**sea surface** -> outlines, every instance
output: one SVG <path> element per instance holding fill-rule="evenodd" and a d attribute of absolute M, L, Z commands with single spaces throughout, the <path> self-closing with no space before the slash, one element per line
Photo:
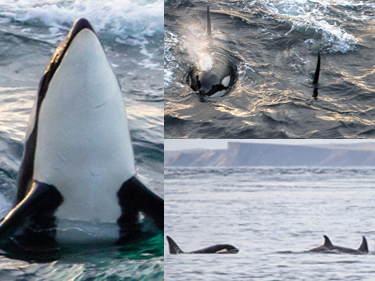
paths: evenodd
<path fill-rule="evenodd" d="M 171 255 L 165 238 L 165 280 L 318 280 L 373 280 L 375 257 L 375 188 L 375 168 L 279 167 L 195 168 L 174 168 L 166 167 L 165 172 L 165 235 L 171 236 L 184 251 L 191 251 L 217 244 L 232 244 L 240 250 L 238 254 L 216 255 Z M 323 245 L 323 235 L 327 235 L 335 245 L 358 249 L 362 241 L 362 236 L 367 237 L 370 253 L 367 255 L 352 255 L 335 252 L 327 253 L 309 253 L 308 250 Z"/>
<path fill-rule="evenodd" d="M 163 81 L 163 20 L 164 4 L 162 0 L 133 1 L 128 0 L 92 1 L 77 0 L 63 1 L 51 0 L 47 1 L 3 0 L 0 4 L 0 217 L 4 216 L 10 208 L 16 192 L 15 185 L 23 148 L 23 143 L 27 124 L 40 79 L 55 49 L 64 38 L 77 18 L 84 17 L 90 21 L 98 35 L 121 86 L 128 117 L 131 136 L 135 155 L 136 169 L 140 179 L 151 189 L 161 196 L 164 197 L 163 180 L 163 116 L 164 104 Z M 55 262 L 43 263 L 13 259 L 0 255 L 0 280 L 163 280 L 164 271 L 164 260 L 161 248 L 163 239 L 161 234 L 135 246 L 131 249 L 120 249 L 111 247 L 103 249 L 89 249 L 73 251 Z"/>
<path fill-rule="evenodd" d="M 374 137 L 375 129 L 375 75 L 374 71 L 375 59 L 375 41 L 373 40 L 375 24 L 375 5 L 374 1 L 340 0 L 267 0 L 235 1 L 166 0 L 165 3 L 164 60 L 165 114 L 165 138 L 367 138 Z M 185 82 L 187 72 L 194 61 L 208 69 L 214 64 L 209 58 L 218 57 L 218 53 L 236 63 L 238 70 L 238 79 L 231 91 L 222 97 L 213 98 L 198 96 Z M 205 52 L 206 36 L 206 7 L 210 5 L 213 38 L 220 47 L 214 52 Z M 316 66 L 318 51 L 321 55 L 321 70 L 317 94 L 314 98 L 312 81 Z"/>

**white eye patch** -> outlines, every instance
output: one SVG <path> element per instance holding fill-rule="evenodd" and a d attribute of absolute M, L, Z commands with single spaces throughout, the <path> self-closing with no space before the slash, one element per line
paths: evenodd
<path fill-rule="evenodd" d="M 230 82 L 230 76 L 226 76 L 226 77 L 222 79 L 221 83 L 224 87 L 228 87 L 228 86 Z"/>

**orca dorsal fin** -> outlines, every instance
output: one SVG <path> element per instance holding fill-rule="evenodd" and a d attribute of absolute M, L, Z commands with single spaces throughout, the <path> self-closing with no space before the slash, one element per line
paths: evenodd
<path fill-rule="evenodd" d="M 313 81 L 313 84 L 317 84 L 319 79 L 320 69 L 320 53 L 318 50 L 318 59 L 315 73 Z"/>
<path fill-rule="evenodd" d="M 209 6 L 207 6 L 207 37 L 210 37 L 211 35 L 211 22 L 210 15 Z"/>
<path fill-rule="evenodd" d="M 325 243 L 324 241 L 324 246 L 328 248 L 328 249 L 332 249 L 333 247 L 333 245 L 330 240 L 326 235 L 324 235 Z"/>
<path fill-rule="evenodd" d="M 170 254 L 180 254 L 184 253 L 179 247 L 177 244 L 171 237 L 167 236 L 166 238 L 167 238 L 169 244 Z"/>
<path fill-rule="evenodd" d="M 368 253 L 369 252 L 368 247 L 367 241 L 365 237 L 363 235 L 362 243 L 359 248 L 358 250 L 364 252 Z"/>

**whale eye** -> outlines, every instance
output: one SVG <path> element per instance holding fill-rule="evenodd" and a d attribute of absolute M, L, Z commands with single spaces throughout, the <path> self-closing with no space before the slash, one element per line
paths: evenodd
<path fill-rule="evenodd" d="M 224 87 L 228 87 L 230 80 L 230 76 L 226 76 L 226 77 L 222 79 L 221 83 Z"/>

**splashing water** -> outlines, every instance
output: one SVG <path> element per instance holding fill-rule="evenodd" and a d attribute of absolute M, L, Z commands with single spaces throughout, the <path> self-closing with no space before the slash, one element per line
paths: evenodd
<path fill-rule="evenodd" d="M 74 21 L 78 18 L 83 17 L 87 18 L 95 28 L 96 32 L 109 32 L 117 36 L 124 40 L 129 37 L 133 38 L 133 43 L 138 45 L 144 42 L 149 36 L 153 36 L 156 33 L 162 33 L 164 28 L 163 23 L 164 4 L 161 0 L 151 1 L 146 0 L 137 2 L 130 0 L 122 0 L 102 1 L 98 0 L 88 1 L 79 0 L 67 1 L 53 0 L 44 2 L 23 0 L 15 2 L 11 0 L 5 0 L 0 2 L 0 19 L 4 22 L 13 23 L 11 22 L 33 23 L 33 25 L 46 26 L 50 27 L 48 31 L 50 37 L 58 37 L 61 41 L 64 37 L 65 32 L 59 32 L 62 30 L 69 30 Z M 50 44 L 55 42 L 49 38 Z M 34 34 L 33 38 L 37 38 Z"/>
<path fill-rule="evenodd" d="M 207 38 L 207 34 L 205 31 L 205 27 L 200 24 L 196 23 L 191 23 L 184 26 L 184 31 L 186 31 L 184 36 L 185 40 L 184 43 L 184 47 L 188 53 L 189 59 L 192 63 L 198 67 L 200 71 L 208 71 L 212 69 L 213 63 L 213 59 L 212 54 L 210 48 L 212 41 Z"/>
<path fill-rule="evenodd" d="M 332 3 L 325 1 L 313 1 L 299 0 L 297 1 L 285 0 L 274 3 L 267 0 L 261 0 L 260 2 L 264 4 L 267 10 L 273 15 L 280 15 L 284 21 L 291 23 L 291 30 L 284 35 L 286 36 L 294 30 L 304 33 L 311 30 L 322 34 L 322 38 L 326 45 L 325 47 L 329 53 L 335 53 L 339 52 L 344 53 L 357 50 L 356 46 L 358 41 L 355 36 L 347 32 L 331 15 L 335 5 L 348 5 L 348 3 L 344 4 L 342 2 L 338 3 L 331 1 Z"/>
<path fill-rule="evenodd" d="M 204 53 L 199 53 L 195 54 L 197 55 L 195 62 L 195 63 L 198 67 L 200 71 L 208 71 L 212 69 L 213 64 L 213 60 L 210 54 Z"/>

